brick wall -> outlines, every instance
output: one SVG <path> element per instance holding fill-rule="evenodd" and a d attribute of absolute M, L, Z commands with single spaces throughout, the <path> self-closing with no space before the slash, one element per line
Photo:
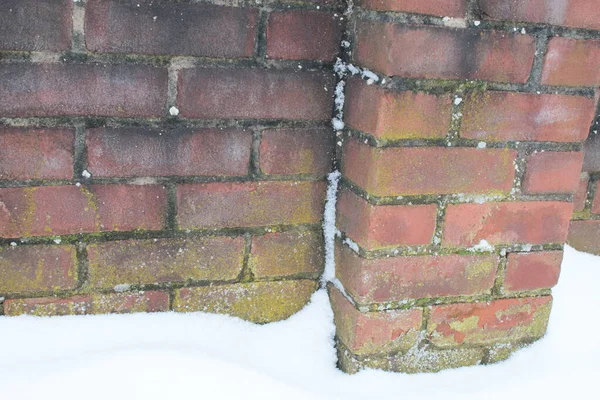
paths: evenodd
<path fill-rule="evenodd" d="M 328 287 L 335 315 L 339 366 L 350 373 L 368 367 L 407 372 L 437 371 L 444 368 L 495 362 L 544 335 L 552 303 L 551 288 L 557 282 L 575 194 L 576 204 L 583 204 L 579 180 L 584 159 L 583 146 L 597 112 L 600 78 L 600 13 L 591 1 L 456 1 L 357 1 L 345 34 L 351 44 L 343 56 L 350 65 L 340 68 L 346 83 L 345 130 L 339 155 L 342 174 L 337 212 L 336 281 Z M 592 178 L 585 213 L 600 212 L 591 196 L 598 188 L 595 173 L 585 173 Z M 597 158 L 588 148 L 586 172 Z M 354 76 L 366 70 L 367 80 Z"/>
<path fill-rule="evenodd" d="M 41 315 L 172 310 L 225 312 L 261 323 L 285 318 L 303 307 L 316 287 L 323 265 L 324 250 L 321 228 L 326 184 L 323 179 L 333 166 L 334 140 L 330 125 L 334 80 L 332 65 L 337 55 L 344 20 L 333 2 L 237 2 L 214 4 L 193 1 L 39 0 L 9 0 L 0 2 L 0 291 L 6 316 L 27 313 Z"/>

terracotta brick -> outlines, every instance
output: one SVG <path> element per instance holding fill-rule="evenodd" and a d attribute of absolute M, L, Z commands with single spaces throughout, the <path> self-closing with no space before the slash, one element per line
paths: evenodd
<path fill-rule="evenodd" d="M 0 50 L 35 51 L 62 51 L 71 49 L 72 15 L 73 0 L 2 0 L 0 4 Z"/>
<path fill-rule="evenodd" d="M 549 42 L 544 64 L 542 76 L 542 84 L 550 85 L 571 86 L 600 86 L 600 68 L 597 67 L 600 63 L 600 40 L 576 40 L 568 38 L 556 37 L 552 37 Z"/>
<path fill-rule="evenodd" d="M 145 186 L 123 185 L 92 185 L 79 187 L 73 186 L 57 186 L 6 188 L 0 189 L 0 237 L 11 237 L 57 235 L 107 231 L 125 231 L 137 229 L 162 229 L 164 225 L 164 215 L 166 208 L 167 196 L 165 187 L 150 185 Z"/>
<path fill-rule="evenodd" d="M 592 202 L 592 213 L 596 214 L 600 214 L 600 181 L 597 181 L 595 185 L 595 196 Z"/>
<path fill-rule="evenodd" d="M 329 292 L 331 302 L 334 313 L 337 337 L 351 352 L 358 355 L 383 354 L 407 350 L 416 345 L 423 320 L 422 309 L 418 308 L 405 310 L 397 310 L 361 313 L 343 296 L 337 288 L 332 287 Z"/>
<path fill-rule="evenodd" d="M 335 144 L 331 129 L 325 128 L 305 129 L 299 128 L 297 129 L 280 129 L 263 131 L 260 146 L 260 168 L 263 173 L 272 175 L 313 174 L 323 175 L 331 171 Z"/>
<path fill-rule="evenodd" d="M 343 20 L 337 13 L 308 10 L 295 10 L 293 11 L 274 11 L 269 14 L 267 29 L 267 57 L 277 59 L 310 60 L 333 61 L 338 54 L 343 26 Z"/>
<path fill-rule="evenodd" d="M 0 180 L 53 179 L 71 179 L 73 175 L 73 154 L 74 132 L 69 129 L 34 129 L 12 128 L 0 128 Z"/>
<path fill-rule="evenodd" d="M 466 8 L 466 2 L 463 0 L 359 0 L 357 5 L 369 9 L 387 11 L 397 11 L 401 12 L 425 14 L 442 17 L 446 16 L 451 17 L 461 18 L 465 16 Z"/>
<path fill-rule="evenodd" d="M 232 227 L 245 227 L 275 225 L 310 224 L 319 223 L 322 217 L 324 201 L 325 186 L 323 182 L 290 182 L 267 181 L 263 182 L 233 182 L 198 184 L 186 184 L 178 186 L 177 196 L 178 212 L 177 219 L 180 229 L 214 229 Z"/>
<path fill-rule="evenodd" d="M 179 75 L 177 104 L 181 112 L 181 116 L 193 118 L 250 118 L 300 120 L 328 120 L 331 115 L 333 84 L 333 74 L 321 72 L 306 72 L 294 70 L 278 70 L 218 68 L 183 69 Z"/>
<path fill-rule="evenodd" d="M 266 323 L 286 319 L 302 309 L 309 300 L 312 294 L 317 288 L 317 282 L 309 280 L 288 280 L 282 281 L 259 282 L 189 288 L 180 289 L 176 291 L 173 307 L 175 311 L 186 312 L 200 311 L 232 315 L 243 319 L 258 323 Z"/>
<path fill-rule="evenodd" d="M 15 293 L 23 293 L 39 291 L 49 291 L 74 289 L 77 285 L 77 266 L 76 253 L 73 246 L 64 245 L 60 246 L 15 246 L 0 248 L 0 293 L 4 294 Z"/>
<path fill-rule="evenodd" d="M 399 301 L 409 299 L 482 294 L 489 293 L 493 285 L 498 263 L 498 256 L 493 254 L 485 255 L 471 255 L 403 256 L 374 259 L 363 259 L 346 246 L 338 244 L 336 251 L 336 274 L 346 290 L 357 303 L 364 304 Z"/>
<path fill-rule="evenodd" d="M 387 205 L 375 206 L 370 204 L 364 199 L 347 189 L 342 189 L 338 196 L 336 224 L 339 229 L 366 250 L 372 250 L 395 246 L 427 245 L 431 243 L 436 224 L 437 204 L 415 205 Z"/>
<path fill-rule="evenodd" d="M 568 244 L 580 251 L 584 251 L 590 253 L 600 255 L 600 220 L 583 220 L 579 221 L 571 221 L 570 227 L 569 229 Z"/>
<path fill-rule="evenodd" d="M 586 175 L 582 174 L 579 183 L 577 191 L 575 193 L 573 202 L 574 204 L 574 212 L 583 211 L 585 207 L 585 203 L 587 198 L 587 192 L 589 179 L 589 175 L 585 174 Z"/>
<path fill-rule="evenodd" d="M 4 314 L 12 316 L 26 314 L 41 316 L 75 315 L 116 313 L 154 312 L 169 311 L 169 296 L 167 292 L 154 291 L 138 292 L 132 293 L 123 293 L 80 295 L 67 298 L 58 298 L 54 297 L 25 299 L 9 299 L 4 302 Z"/>
<path fill-rule="evenodd" d="M 386 90 L 378 86 L 370 85 L 358 78 L 350 78 L 347 83 L 346 98 L 345 121 L 352 127 L 381 139 L 408 139 L 419 138 L 428 139 L 445 138 L 450 125 L 452 102 L 450 95 L 439 96 L 409 91 L 396 91 Z"/>
<path fill-rule="evenodd" d="M 93 288 L 110 289 L 118 285 L 138 285 L 160 283 L 201 281 L 213 280 L 218 281 L 235 280 L 241 272 L 243 262 L 245 242 L 243 238 L 208 237 L 206 238 L 130 240 L 100 243 L 88 246 L 89 268 L 88 285 Z"/>
<path fill-rule="evenodd" d="M 538 152 L 528 156 L 523 184 L 523 190 L 527 193 L 575 193 L 579 184 L 579 179 L 583 163 L 583 152 Z"/>
<path fill-rule="evenodd" d="M 0 65 L 0 93 L 5 93 L 0 98 L 0 113 L 4 116 L 29 117 L 36 116 L 103 116 L 126 117 L 159 117 L 164 114 L 167 94 L 167 69 L 143 65 L 60 64 L 32 64 L 14 63 Z"/>
<path fill-rule="evenodd" d="M 545 334 L 552 302 L 552 296 L 512 299 L 503 299 L 494 301 L 433 306 L 428 324 L 428 330 L 430 341 L 433 345 L 442 348 L 448 348 L 466 345 L 488 345 L 500 342 L 509 342 L 538 339 Z"/>
<path fill-rule="evenodd" d="M 374 148 L 352 139 L 345 144 L 342 170 L 345 176 L 370 194 L 380 196 L 461 193 L 488 193 L 509 192 L 512 187 L 514 175 L 514 163 L 517 151 L 505 149 L 448 148 L 444 147 L 400 148 Z"/>
<path fill-rule="evenodd" d="M 249 260 L 253 273 L 257 277 L 268 277 L 287 276 L 301 274 L 319 274 L 324 268 L 324 241 L 321 233 L 313 231 L 292 231 L 279 233 L 270 233 L 263 236 L 253 236 L 252 241 L 251 252 Z"/>
<path fill-rule="evenodd" d="M 136 177 L 159 176 L 241 176 L 248 174 L 252 139 L 252 133 L 246 130 L 226 129 L 192 129 L 182 128 L 168 129 L 140 128 L 102 128 L 89 130 L 86 139 L 88 162 L 88 169 L 95 177 Z"/>
<path fill-rule="evenodd" d="M 359 20 L 356 29 L 356 40 L 355 61 L 359 64 L 391 76 L 400 76 L 412 78 L 469 79 L 477 79 L 504 82 L 526 82 L 530 74 L 535 50 L 535 40 L 533 36 L 516 33 L 475 29 L 460 29 L 432 26 L 410 26 L 402 24 Z"/>
<path fill-rule="evenodd" d="M 598 9 L 598 4 L 593 1 L 587 0 L 480 0 L 479 5 L 487 18 L 498 20 L 521 21 L 525 22 L 544 23 L 574 27 L 579 28 L 596 29 L 600 29 L 600 12 Z"/>
<path fill-rule="evenodd" d="M 479 244 L 482 239 L 493 245 L 517 243 L 530 244 L 563 243 L 566 239 L 569 221 L 573 207 L 572 203 L 551 201 L 543 202 L 507 202 L 476 204 L 465 204 L 449 205 L 447 209 L 443 237 L 443 244 L 447 246 L 473 246 Z"/>
<path fill-rule="evenodd" d="M 88 49 L 94 52 L 152 54 L 204 56 L 209 57 L 252 57 L 254 49 L 258 18 L 258 9 L 242 7 L 226 7 L 208 4 L 188 3 L 175 3 L 162 0 L 155 0 L 151 2 L 104 0 L 89 0 L 86 7 L 86 44 Z"/>
<path fill-rule="evenodd" d="M 504 290 L 512 292 L 514 291 L 533 290 L 554 287 L 558 281 L 563 254 L 563 251 L 551 251 L 547 252 L 521 253 L 512 253 L 508 255 L 508 261 L 504 283 Z"/>
<path fill-rule="evenodd" d="M 595 103 L 593 99 L 578 96 L 549 94 L 518 93 L 512 92 L 493 92 L 489 91 L 466 98 L 461 128 L 461 136 L 466 138 L 491 141 L 541 141 L 564 142 L 582 142 L 588 135 L 590 126 L 594 118 L 595 110 Z"/>

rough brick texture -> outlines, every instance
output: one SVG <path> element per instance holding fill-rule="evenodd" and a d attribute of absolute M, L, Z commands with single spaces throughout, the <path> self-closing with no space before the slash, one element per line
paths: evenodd
<path fill-rule="evenodd" d="M 522 253 L 512 253 L 508 255 L 508 261 L 506 269 L 506 274 L 504 282 L 504 290 L 509 291 L 515 291 L 532 290 L 553 287 L 558 281 L 563 254 L 560 250 L 550 252 Z"/>
<path fill-rule="evenodd" d="M 444 16 L 461 18 L 464 17 L 466 10 L 466 2 L 462 0 L 359 0 L 356 4 L 365 8 L 384 11 L 394 11 L 425 14 L 443 17 Z"/>
<path fill-rule="evenodd" d="M 578 179 L 583 163 L 583 152 L 538 152 L 527 157 L 526 171 L 523 183 L 523 190 L 527 193 L 574 193 L 577 189 L 579 183 Z"/>
<path fill-rule="evenodd" d="M 600 69 L 597 67 L 600 62 L 600 40 L 577 40 L 566 38 L 554 37 L 549 42 L 544 64 L 542 79 L 542 84 L 568 86 L 600 86 Z"/>
<path fill-rule="evenodd" d="M 592 213 L 596 214 L 600 214 L 600 181 L 596 182 L 594 191 L 595 193 L 594 200 L 593 198 L 591 209 Z"/>
<path fill-rule="evenodd" d="M 568 243 L 576 249 L 594 254 L 600 255 L 600 220 L 574 220 L 576 221 L 571 221 L 569 231 Z"/>
<path fill-rule="evenodd" d="M 252 56 L 254 51 L 258 18 L 258 9 L 227 7 L 194 3 L 175 3 L 161 0 L 150 2 L 136 1 L 90 0 L 86 10 L 86 47 L 93 52 L 184 55 L 231 58 Z"/>
<path fill-rule="evenodd" d="M 580 178 L 577 190 L 575 193 L 573 202 L 574 204 L 574 212 L 578 212 L 583 210 L 585 208 L 585 204 L 587 199 L 588 186 L 589 180 L 589 175 L 583 173 Z"/>

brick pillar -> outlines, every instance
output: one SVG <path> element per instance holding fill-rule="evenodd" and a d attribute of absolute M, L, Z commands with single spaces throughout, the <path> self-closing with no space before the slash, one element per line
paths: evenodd
<path fill-rule="evenodd" d="M 594 90 L 600 83 L 600 16 L 594 2 L 520 1 L 362 1 L 354 8 L 347 32 L 350 42 L 348 76 L 361 68 L 368 80 L 350 76 L 346 84 L 345 129 L 341 154 L 342 177 L 337 210 L 336 283 L 329 286 L 337 330 L 337 344 L 340 367 L 349 373 L 367 367 L 406 372 L 437 371 L 441 369 L 499 361 L 545 334 L 552 303 L 551 287 L 556 285 L 584 156 L 581 150 L 597 110 Z M 586 208 L 594 213 L 595 202 L 589 199 Z M 562 13 L 553 12 L 560 4 Z"/>

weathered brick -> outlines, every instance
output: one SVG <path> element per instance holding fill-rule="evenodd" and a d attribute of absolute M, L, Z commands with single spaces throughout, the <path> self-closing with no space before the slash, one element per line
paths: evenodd
<path fill-rule="evenodd" d="M 516 158 L 516 151 L 505 149 L 450 148 L 442 147 L 400 148 L 374 148 L 352 139 L 345 143 L 342 169 L 345 176 L 370 194 L 378 196 L 461 193 L 487 193 L 510 192 L 514 176 L 513 162 Z"/>
<path fill-rule="evenodd" d="M 250 118 L 301 120 L 326 120 L 330 118 L 332 101 L 333 75 L 322 72 L 306 72 L 294 70 L 278 70 L 218 68 L 201 68 L 180 70 L 178 86 L 178 106 L 182 116 L 193 118 Z"/>
<path fill-rule="evenodd" d="M 532 244 L 563 243 L 566 239 L 569 221 L 573 207 L 572 203 L 551 201 L 543 202 L 507 202 L 476 204 L 465 204 L 449 205 L 447 209 L 443 235 L 443 244 L 449 246 L 473 246 L 479 244 L 482 239 L 493 245 L 515 243 Z"/>
<path fill-rule="evenodd" d="M 34 129 L 12 128 L 0 128 L 0 180 L 51 179 L 71 179 L 73 175 L 73 154 L 74 132 L 68 129 Z"/>
<path fill-rule="evenodd" d="M 450 124 L 452 104 L 450 95 L 439 96 L 409 91 L 395 91 L 387 90 L 375 85 L 369 85 L 360 78 L 350 78 L 347 83 L 346 98 L 345 121 L 351 126 L 363 132 L 371 134 L 380 139 L 403 139 L 422 138 L 426 139 L 445 138 Z"/>
<path fill-rule="evenodd" d="M 90 0 L 86 8 L 86 44 L 88 49 L 94 52 L 149 54 L 182 55 L 235 58 L 240 57 L 252 57 L 254 49 L 259 10 L 245 7 L 225 7 L 216 5 L 192 3 L 177 3 L 161 0 L 149 2 L 137 1 Z"/>
<path fill-rule="evenodd" d="M 581 173 L 579 182 L 577 190 L 574 195 L 573 204 L 574 202 L 574 212 L 578 212 L 584 210 L 587 197 L 587 192 L 589 179 L 589 175 Z"/>
<path fill-rule="evenodd" d="M 320 232 L 310 231 L 292 231 L 279 233 L 270 233 L 263 236 L 254 236 L 252 240 L 251 253 L 249 259 L 252 271 L 256 277 L 268 277 L 287 276 L 301 274 L 319 274 L 324 268 L 324 245 L 323 238 Z"/>
<path fill-rule="evenodd" d="M 86 138 L 88 161 L 88 170 L 96 177 L 192 176 L 240 176 L 247 175 L 249 167 L 252 138 L 252 132 L 245 130 L 223 129 L 190 129 L 184 128 L 166 129 L 144 128 L 101 128 L 89 130 Z"/>
<path fill-rule="evenodd" d="M 583 152 L 538 152 L 528 156 L 523 184 L 523 190 L 527 193 L 575 193 L 579 184 L 579 179 L 583 163 Z"/>
<path fill-rule="evenodd" d="M 329 293 L 334 314 L 337 338 L 353 353 L 359 355 L 384 354 L 407 350 L 416 345 L 422 324 L 423 314 L 422 309 L 418 308 L 411 309 L 361 313 L 345 298 L 337 288 L 331 286 Z"/>
<path fill-rule="evenodd" d="M 396 246 L 425 245 L 431 243 L 436 224 L 437 204 L 415 205 L 387 205 L 375 206 L 370 204 L 365 200 L 347 189 L 342 189 L 338 196 L 336 224 L 338 228 L 355 242 L 365 249 L 370 250 Z"/>
<path fill-rule="evenodd" d="M 487 345 L 502 342 L 517 341 L 538 339 L 545 334 L 552 302 L 552 296 L 540 297 L 495 300 L 490 302 L 469 303 L 433 306 L 428 324 L 428 331 L 431 343 L 435 346 L 442 348 L 458 347 L 464 345 Z"/>
<path fill-rule="evenodd" d="M 76 253 L 73 246 L 61 245 L 63 246 L 32 246 L 0 247 L 0 293 L 4 294 L 17 293 L 24 293 L 38 291 L 49 291 L 74 289 L 77 285 L 77 266 Z"/>
<path fill-rule="evenodd" d="M 164 225 L 164 214 L 166 209 L 167 195 L 165 187 L 150 185 L 141 186 L 133 185 L 91 185 L 78 187 L 74 186 L 55 186 L 7 188 L 0 189 L 0 237 L 12 237 L 71 234 L 87 232 L 112 231 L 124 231 L 138 229 L 161 229 Z"/>
<path fill-rule="evenodd" d="M 180 289 L 176 291 L 173 307 L 175 311 L 185 312 L 200 311 L 227 314 L 257 323 L 266 323 L 286 319 L 302 309 L 309 300 L 312 294 L 317 288 L 317 282 L 310 280 L 289 280 L 285 281 L 256 282 Z"/>
<path fill-rule="evenodd" d="M 569 230 L 568 243 L 570 245 L 578 250 L 594 254 L 600 255 L 600 220 L 582 220 L 580 221 L 571 221 Z"/>
<path fill-rule="evenodd" d="M 560 37 L 552 37 L 549 42 L 544 64 L 542 75 L 542 84 L 566 86 L 600 86 L 600 68 L 597 67 L 600 63 L 600 40 L 578 40 Z"/>
<path fill-rule="evenodd" d="M 293 11 L 274 11 L 269 14 L 267 29 L 267 57 L 278 59 L 290 59 L 297 60 L 306 59 L 310 60 L 333 61 L 338 54 L 343 26 L 343 21 L 337 13 L 308 10 L 295 10 Z"/>
<path fill-rule="evenodd" d="M 581 28 L 594 29 L 600 29 L 600 13 L 598 5 L 595 1 L 585 0 L 481 0 L 478 3 L 486 18 L 498 20 L 518 21 L 538 23 L 544 23 Z"/>
<path fill-rule="evenodd" d="M 558 281 L 563 254 L 563 251 L 551 251 L 547 252 L 521 253 L 512 253 L 508 255 L 508 261 L 506 269 L 506 274 L 504 282 L 504 290 L 512 292 L 514 291 L 533 290 L 553 287 Z"/>
<path fill-rule="evenodd" d="M 463 118 L 461 128 L 461 136 L 465 138 L 494 141 L 530 141 L 577 142 L 583 141 L 588 135 L 590 126 L 594 118 L 595 110 L 595 103 L 593 99 L 578 96 L 551 94 L 542 94 L 488 91 L 484 93 L 477 94 L 467 97 L 463 112 Z"/>
<path fill-rule="evenodd" d="M 159 117 L 164 114 L 167 94 L 167 69 L 143 65 L 60 64 L 33 64 L 13 63 L 0 65 L 0 101 L 0 114 L 7 116 L 29 117 L 34 116 L 62 116 L 66 115 L 81 116 L 148 117 Z"/>
<path fill-rule="evenodd" d="M 73 0 L 2 0 L 0 4 L 0 50 L 35 51 L 62 51 L 71 49 L 72 15 Z"/>
<path fill-rule="evenodd" d="M 325 186 L 322 182 L 290 182 L 267 181 L 263 182 L 232 182 L 178 185 L 177 196 L 178 212 L 177 219 L 180 229 L 214 229 L 232 227 L 245 227 L 275 225 L 308 224 L 320 222 L 323 210 Z"/>
<path fill-rule="evenodd" d="M 299 128 L 295 129 L 287 129 L 267 130 L 263 131 L 259 150 L 260 166 L 261 171 L 266 174 L 281 174 L 285 175 L 298 174 L 316 174 L 323 175 L 331 170 L 335 143 L 331 129 L 323 128 L 308 129 Z"/>
<path fill-rule="evenodd" d="M 110 289 L 118 285 L 135 285 L 159 283 L 200 281 L 214 280 L 219 281 L 235 280 L 241 271 L 243 262 L 245 242 L 243 238 L 209 237 L 205 238 L 137 240 L 118 241 L 95 244 L 88 247 L 89 265 L 88 285 L 93 288 Z"/>
<path fill-rule="evenodd" d="M 596 214 L 600 214 L 600 181 L 597 181 L 595 185 L 595 196 L 592 202 L 592 207 L 591 209 L 592 213 Z"/>
<path fill-rule="evenodd" d="M 358 21 L 356 31 L 356 40 L 355 61 L 359 64 L 391 76 L 400 76 L 412 78 L 471 79 L 477 79 L 504 82 L 526 82 L 531 70 L 535 48 L 535 40 L 533 36 L 506 32 L 475 29 L 457 29 L 433 26 L 412 26 L 396 23 L 387 23 L 371 21 Z"/>
<path fill-rule="evenodd" d="M 585 153 L 583 170 L 589 172 L 600 172 L 600 134 L 596 133 L 597 134 L 591 134 L 585 142 L 584 145 L 584 151 Z"/>
<path fill-rule="evenodd" d="M 461 18 L 465 16 L 466 8 L 466 2 L 463 0 L 359 0 L 357 5 L 369 9 L 387 11 L 394 11 L 424 14 L 444 17 L 444 16 Z"/>
<path fill-rule="evenodd" d="M 415 299 L 437 297 L 484 294 L 489 292 L 493 285 L 499 257 L 493 254 L 485 255 L 437 255 L 387 257 L 378 259 L 363 259 L 346 246 L 338 244 L 336 251 L 336 274 L 346 290 L 357 303 L 365 304 L 398 301 L 406 299 Z"/>
<path fill-rule="evenodd" d="M 40 316 L 75 315 L 117 313 L 154 312 L 169 311 L 169 296 L 167 292 L 153 291 L 132 293 L 96 294 L 75 296 L 68 298 L 58 298 L 54 297 L 23 299 L 9 299 L 4 302 L 4 311 L 6 315 L 14 316 L 25 314 Z"/>

